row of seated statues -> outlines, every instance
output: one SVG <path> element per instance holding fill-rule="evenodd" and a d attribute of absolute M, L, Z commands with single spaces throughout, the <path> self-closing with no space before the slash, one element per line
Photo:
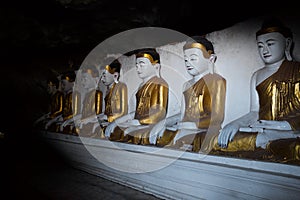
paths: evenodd
<path fill-rule="evenodd" d="M 294 60 L 291 55 L 293 43 L 293 35 L 290 29 L 277 20 L 270 20 L 263 23 L 261 28 L 256 33 L 258 51 L 265 66 L 254 73 L 251 79 L 250 112 L 239 118 L 223 126 L 226 96 L 226 80 L 219 74 L 214 71 L 214 65 L 217 59 L 212 42 L 202 35 L 189 38 L 185 43 L 183 47 L 185 68 L 192 78 L 183 85 L 183 99 L 181 105 L 181 112 L 173 115 L 168 115 L 169 93 L 169 85 L 160 75 L 160 56 L 155 48 L 138 49 L 132 52 L 135 57 L 135 66 L 137 75 L 141 79 L 141 83 L 137 86 L 135 96 L 135 110 L 129 113 L 128 104 L 128 95 L 126 83 L 120 81 L 121 63 L 116 59 L 97 70 L 96 67 L 83 67 L 77 73 L 70 71 L 62 74 L 59 80 L 49 80 L 48 85 L 52 100 L 49 113 L 37 120 L 36 125 L 50 131 L 122 142 L 141 145 L 151 145 L 216 155 L 223 155 L 275 161 L 299 164 L 300 152 L 300 63 Z M 105 85 L 105 90 L 99 90 L 97 84 L 99 80 Z M 79 80 L 82 84 L 75 84 L 75 79 Z"/>

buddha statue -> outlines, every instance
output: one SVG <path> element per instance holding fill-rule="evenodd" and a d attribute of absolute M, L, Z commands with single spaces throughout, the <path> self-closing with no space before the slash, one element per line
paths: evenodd
<path fill-rule="evenodd" d="M 300 92 L 299 88 L 300 82 L 300 63 L 292 59 L 291 52 L 293 44 L 293 35 L 290 29 L 277 19 L 272 18 L 263 22 L 261 29 L 256 32 L 256 39 L 259 54 L 265 65 L 254 73 L 251 78 L 250 107 L 249 113 L 227 124 L 220 132 L 218 139 L 218 143 L 223 151 L 254 151 L 258 149 L 263 149 L 282 159 L 295 160 L 299 160 L 300 150 L 299 152 L 300 114 Z"/>
<path fill-rule="evenodd" d="M 73 89 L 75 78 L 76 76 L 74 71 L 69 71 L 67 72 L 62 74 L 61 79 L 61 87 L 64 94 L 63 103 L 63 109 L 62 113 L 53 119 L 48 122 L 45 127 L 46 130 L 54 131 L 59 133 L 61 124 L 67 120 L 72 118 L 74 113 L 76 113 L 76 108 L 73 112 L 73 98 Z M 68 131 L 67 129 L 65 129 L 65 133 L 69 133 L 73 132 L 70 130 L 73 128 L 68 127 Z"/>
<path fill-rule="evenodd" d="M 114 59 L 110 64 L 105 66 L 101 78 L 101 80 L 105 87 L 106 87 L 104 101 L 105 102 L 104 107 L 104 112 L 98 115 L 99 124 L 104 134 L 106 128 L 108 124 L 114 121 L 118 118 L 128 114 L 128 97 L 127 86 L 124 82 L 119 81 L 120 75 L 121 64 L 118 59 Z M 119 140 L 121 136 L 117 133 L 115 133 L 110 136 L 110 140 Z"/>
<path fill-rule="evenodd" d="M 168 105 L 168 94 L 169 90 L 167 82 L 160 76 L 160 58 L 158 52 L 153 48 L 146 48 L 144 49 L 139 49 L 133 52 L 136 59 L 136 70 L 137 74 L 142 81 L 137 88 L 135 95 L 135 110 L 117 119 L 108 125 L 105 131 L 105 136 L 108 137 L 117 133 L 120 135 L 120 141 L 136 144 L 141 144 L 145 145 L 150 144 L 149 139 L 149 134 L 152 127 L 158 122 L 166 117 Z"/>
<path fill-rule="evenodd" d="M 44 129 L 46 123 L 52 119 L 53 119 L 62 114 L 63 106 L 63 93 L 60 89 L 59 83 L 59 79 L 56 77 L 51 77 L 47 79 L 47 92 L 49 93 L 50 97 L 50 99 L 49 112 L 42 116 L 37 120 L 35 121 L 34 126 L 37 127 Z"/>
<path fill-rule="evenodd" d="M 73 116 L 73 122 L 69 120 L 68 124 L 73 123 L 75 128 L 73 130 L 74 134 L 79 135 L 83 137 L 100 137 L 100 133 L 95 131 L 93 128 L 95 123 L 98 123 L 97 117 L 102 111 L 102 100 L 103 96 L 101 91 L 97 88 L 99 77 L 99 73 L 98 69 L 94 66 L 83 66 L 80 70 L 80 75 L 78 76 L 80 80 L 78 80 L 78 90 L 76 90 L 76 93 L 80 94 L 80 99 L 78 99 L 78 103 L 74 104 L 74 106 L 77 106 L 78 114 Z"/>
<path fill-rule="evenodd" d="M 224 117 L 226 83 L 225 79 L 214 71 L 214 64 L 216 60 L 216 56 L 212 43 L 204 37 L 200 36 L 195 36 L 188 39 L 183 47 L 184 58 L 185 62 L 185 67 L 188 73 L 192 77 L 183 86 L 183 98 L 181 106 L 181 113 L 173 115 L 158 123 L 152 130 L 151 136 L 153 134 L 152 142 L 158 146 L 165 146 L 167 145 L 173 148 L 179 148 L 185 150 L 196 152 L 206 152 L 211 150 L 213 146 L 212 140 L 219 133 Z"/>

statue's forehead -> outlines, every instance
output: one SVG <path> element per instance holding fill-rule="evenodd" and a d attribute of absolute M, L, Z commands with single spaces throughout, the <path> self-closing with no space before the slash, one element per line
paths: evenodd
<path fill-rule="evenodd" d="M 257 41 L 263 41 L 272 39 L 277 40 L 282 40 L 286 38 L 280 33 L 278 32 L 270 32 L 272 33 L 268 33 L 257 36 Z"/>
<path fill-rule="evenodd" d="M 148 58 L 144 57 L 138 57 L 136 60 L 136 62 L 138 62 L 142 61 L 148 63 L 150 63 L 150 60 Z"/>
<path fill-rule="evenodd" d="M 194 54 L 198 55 L 202 55 L 203 51 L 201 49 L 197 48 L 188 48 L 190 49 L 185 49 L 184 52 L 185 55 L 190 55 Z"/>

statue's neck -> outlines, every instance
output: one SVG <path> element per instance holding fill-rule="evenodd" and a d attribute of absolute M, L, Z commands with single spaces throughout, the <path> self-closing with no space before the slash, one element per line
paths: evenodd
<path fill-rule="evenodd" d="M 68 90 L 64 93 L 68 94 L 72 92 L 73 90 L 73 88 L 72 88 Z"/>
<path fill-rule="evenodd" d="M 54 95 L 59 91 L 56 89 L 54 89 L 51 93 L 50 95 L 53 96 Z"/>
<path fill-rule="evenodd" d="M 278 70 L 281 65 L 285 59 L 286 58 L 281 59 L 280 61 L 270 64 L 266 64 L 265 67 L 267 69 L 274 70 Z"/>
<path fill-rule="evenodd" d="M 93 90 L 95 90 L 95 88 L 91 87 L 89 87 L 86 89 L 86 93 L 91 92 Z"/>
<path fill-rule="evenodd" d="M 198 81 L 203 77 L 208 74 L 209 74 L 209 70 L 207 68 L 207 70 L 199 74 L 194 76 L 193 79 L 194 82 L 197 82 Z"/>
<path fill-rule="evenodd" d="M 143 81 L 141 85 L 143 85 L 151 79 L 157 75 L 154 74 L 150 76 L 143 79 Z"/>
<path fill-rule="evenodd" d="M 113 86 L 115 82 L 113 82 L 107 86 L 107 91 L 109 91 Z"/>

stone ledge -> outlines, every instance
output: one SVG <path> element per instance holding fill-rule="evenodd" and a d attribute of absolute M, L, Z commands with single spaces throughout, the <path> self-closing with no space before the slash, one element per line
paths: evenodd
<path fill-rule="evenodd" d="M 80 137 L 56 133 L 42 132 L 42 137 L 64 154 L 70 160 L 74 167 L 79 168 L 88 172 L 128 186 L 141 191 L 155 195 L 162 198 L 173 199 L 279 199 L 297 199 L 300 194 L 300 167 L 292 165 L 224 157 L 218 156 L 204 155 L 170 149 L 113 142 L 105 140 Z"/>

